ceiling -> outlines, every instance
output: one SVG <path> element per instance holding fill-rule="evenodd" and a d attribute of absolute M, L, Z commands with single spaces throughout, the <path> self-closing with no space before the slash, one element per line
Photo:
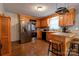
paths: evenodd
<path fill-rule="evenodd" d="M 33 16 L 38 17 L 44 17 L 50 15 L 56 11 L 58 7 L 63 7 L 64 6 L 68 8 L 75 7 L 77 9 L 79 9 L 79 4 L 77 3 L 69 3 L 71 4 L 65 3 L 56 3 L 58 4 L 54 3 L 5 3 L 3 4 L 5 11 L 13 12 L 21 14 Z M 39 11 L 35 10 L 35 6 L 44 6 L 46 9 L 43 11 Z"/>

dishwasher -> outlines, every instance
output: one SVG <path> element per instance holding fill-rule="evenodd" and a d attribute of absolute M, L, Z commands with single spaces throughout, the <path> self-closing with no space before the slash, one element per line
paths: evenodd
<path fill-rule="evenodd" d="M 42 40 L 45 40 L 46 42 L 46 32 L 44 30 L 42 33 Z"/>

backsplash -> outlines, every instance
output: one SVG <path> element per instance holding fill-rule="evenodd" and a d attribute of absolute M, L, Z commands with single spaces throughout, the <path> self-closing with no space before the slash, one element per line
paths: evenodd
<path fill-rule="evenodd" d="M 43 27 L 45 28 L 37 28 L 37 30 L 45 31 L 49 31 L 49 28 L 47 27 Z"/>

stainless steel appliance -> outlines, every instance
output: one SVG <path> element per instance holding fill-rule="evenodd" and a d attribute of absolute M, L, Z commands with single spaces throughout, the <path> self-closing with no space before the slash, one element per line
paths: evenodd
<path fill-rule="evenodd" d="M 34 35 L 32 35 L 35 30 L 35 23 L 34 25 L 33 21 L 28 21 L 30 22 L 23 21 L 25 22 L 21 23 L 21 38 L 20 42 L 22 43 L 31 42 L 32 40 L 32 36 Z"/>

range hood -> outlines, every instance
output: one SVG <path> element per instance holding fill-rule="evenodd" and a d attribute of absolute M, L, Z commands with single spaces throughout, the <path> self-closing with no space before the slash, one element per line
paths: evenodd
<path fill-rule="evenodd" d="M 64 14 L 70 11 L 65 7 L 61 7 L 57 8 L 57 9 L 56 13 L 60 15 Z"/>

